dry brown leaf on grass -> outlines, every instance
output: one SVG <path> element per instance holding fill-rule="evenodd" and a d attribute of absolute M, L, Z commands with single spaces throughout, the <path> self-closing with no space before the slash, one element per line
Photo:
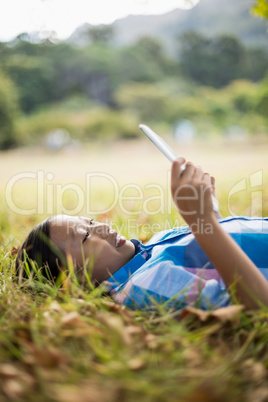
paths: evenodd
<path fill-rule="evenodd" d="M 61 319 L 62 328 L 70 328 L 87 327 L 88 325 L 81 317 L 77 312 L 72 312 L 64 314 Z"/>
<path fill-rule="evenodd" d="M 143 347 L 146 343 L 146 337 L 147 333 L 142 327 L 133 325 L 128 325 L 123 329 L 125 342 L 128 346 Z"/>
<path fill-rule="evenodd" d="M 103 397 L 102 390 L 95 387 L 81 387 L 71 386 L 68 386 L 64 387 L 59 387 L 54 391 L 56 391 L 54 397 L 57 401 L 66 402 L 102 402 L 106 400 Z"/>
<path fill-rule="evenodd" d="M 13 400 L 19 399 L 25 395 L 25 391 L 23 386 L 22 383 L 17 380 L 13 379 L 10 379 L 8 380 L 2 384 L 2 389 L 7 397 Z"/>
<path fill-rule="evenodd" d="M 263 386 L 251 391 L 246 393 L 245 402 L 267 402 L 268 400 L 268 387 Z"/>
<path fill-rule="evenodd" d="M 77 386 L 58 386 L 53 388 L 53 392 L 52 396 L 54 400 L 61 402 L 118 402 L 121 400 L 120 395 L 120 390 L 117 390 L 117 387 L 112 384 L 107 385 L 102 383 L 98 384 L 93 381 L 89 381 L 84 384 L 83 383 Z"/>
<path fill-rule="evenodd" d="M 257 362 L 252 359 L 247 359 L 241 365 L 243 376 L 246 380 L 259 384 L 261 384 L 267 375 L 266 370 L 264 366 L 261 362 Z"/>
<path fill-rule="evenodd" d="M 9 379 L 20 379 L 24 382 L 23 383 L 30 387 L 34 384 L 34 380 L 32 376 L 24 371 L 15 367 L 14 365 L 7 363 L 0 365 L 0 377 L 6 380 Z"/>
<path fill-rule="evenodd" d="M 135 344 L 137 345 L 141 343 L 145 343 L 146 331 L 142 327 L 135 325 L 127 325 L 121 315 L 113 314 L 108 313 L 101 310 L 97 315 L 97 319 L 103 324 L 108 327 L 108 328 L 119 336 L 124 344 L 128 346 Z"/>
<path fill-rule="evenodd" d="M 35 382 L 34 378 L 29 374 L 17 368 L 11 364 L 2 364 L 0 367 L 0 381 L 1 387 L 6 396 L 11 399 L 17 399 L 22 397 L 33 389 Z"/>
<path fill-rule="evenodd" d="M 107 300 L 103 300 L 102 303 L 102 305 L 106 307 L 110 312 L 118 313 L 124 320 L 126 322 L 132 322 L 135 317 L 135 313 L 132 311 L 128 309 L 123 305 Z"/>
<path fill-rule="evenodd" d="M 125 325 L 120 315 L 111 314 L 103 311 L 99 311 L 97 314 L 97 318 L 100 322 L 108 327 L 113 330 L 122 332 Z"/>
<path fill-rule="evenodd" d="M 124 344 L 128 345 L 131 343 L 131 339 L 129 335 L 125 332 L 125 326 L 123 321 L 120 315 L 118 315 L 107 313 L 103 311 L 99 311 L 101 312 L 98 312 L 97 317 L 98 321 L 101 322 L 104 326 L 108 327 L 108 329 L 119 336 L 124 343 Z"/>
<path fill-rule="evenodd" d="M 145 342 L 148 348 L 154 350 L 152 349 L 156 349 L 159 345 L 157 336 L 153 334 L 149 333 L 147 334 L 146 334 L 145 338 Z"/>
<path fill-rule="evenodd" d="M 51 346 L 46 348 L 41 348 L 32 343 L 28 343 L 24 345 L 25 352 L 24 355 L 24 362 L 30 365 L 38 365 L 42 367 L 49 368 L 56 368 L 67 362 L 67 357 L 57 349 Z"/>
<path fill-rule="evenodd" d="M 240 314 L 244 309 L 245 307 L 242 305 L 230 305 L 232 306 L 224 307 L 220 308 L 213 311 L 212 311 L 211 315 L 215 318 L 224 323 L 230 321 L 232 321 L 238 318 Z"/>
<path fill-rule="evenodd" d="M 181 320 L 191 316 L 196 318 L 201 322 L 205 322 L 212 319 L 215 319 L 222 323 L 225 323 L 229 321 L 232 321 L 238 318 L 240 314 L 244 309 L 244 305 L 231 305 L 233 306 L 224 307 L 211 311 L 206 311 L 189 306 L 185 307 L 181 312 L 180 316 Z"/>
<path fill-rule="evenodd" d="M 132 370 L 135 371 L 142 369 L 146 364 L 146 363 L 143 359 L 139 358 L 133 358 L 131 359 L 127 362 L 128 367 Z"/>
<path fill-rule="evenodd" d="M 109 300 L 103 300 L 102 299 L 101 304 L 106 307 L 108 311 L 117 312 L 119 311 L 117 310 L 120 310 L 122 306 L 121 305 Z"/>
<path fill-rule="evenodd" d="M 11 364 L 2 364 L 0 367 L 0 376 L 3 377 L 7 378 L 10 377 L 18 377 L 20 375 L 20 371 L 14 366 Z"/>
<path fill-rule="evenodd" d="M 89 335 L 102 334 L 102 330 L 98 328 L 95 326 L 90 325 L 76 312 L 70 312 L 72 313 L 67 313 L 63 316 L 62 317 L 61 322 L 62 330 L 61 334 L 62 336 L 71 337 L 83 337 L 87 335 Z"/>
<path fill-rule="evenodd" d="M 129 324 L 132 325 L 134 320 L 135 320 L 135 314 L 134 312 L 127 309 L 121 308 L 118 313 L 122 318 L 125 323 L 125 324 Z"/>
<path fill-rule="evenodd" d="M 45 311 L 43 314 L 43 316 L 45 320 L 47 326 L 51 328 L 55 325 L 55 318 L 52 316 L 50 311 Z"/>
<path fill-rule="evenodd" d="M 209 312 L 198 309 L 193 307 L 188 306 L 184 308 L 183 308 L 180 314 L 180 318 L 183 319 L 187 318 L 192 316 L 196 318 L 200 321 L 203 322 L 207 321 L 208 318 L 210 314 L 209 313 Z"/>
<path fill-rule="evenodd" d="M 56 313 L 60 313 L 64 311 L 58 302 L 54 301 L 50 304 L 49 309 L 50 310 Z"/>
<path fill-rule="evenodd" d="M 217 387 L 209 378 L 204 380 L 201 384 L 196 386 L 186 397 L 178 399 L 178 401 L 183 402 L 236 402 L 238 399 L 233 399 L 228 392 L 229 390 L 221 387 L 219 383 Z"/>
<path fill-rule="evenodd" d="M 203 363 L 202 358 L 199 352 L 193 348 L 187 348 L 183 350 L 183 356 L 187 364 L 187 367 L 195 368 L 202 367 Z"/>
<path fill-rule="evenodd" d="M 61 334 L 63 337 L 70 338 L 83 338 L 87 336 L 90 336 L 101 335 L 102 333 L 103 332 L 95 327 L 91 328 L 92 327 L 84 327 L 86 328 L 69 329 L 63 330 Z"/>
<path fill-rule="evenodd" d="M 136 335 L 140 336 L 139 335 L 145 334 L 145 330 L 142 327 L 133 325 L 130 325 L 125 327 L 125 333 L 129 335 L 131 337 L 135 337 Z"/>
<path fill-rule="evenodd" d="M 80 307 L 79 305 L 79 313 L 83 316 L 89 317 L 95 314 L 97 310 L 97 308 L 95 304 L 89 301 L 83 301 L 83 304 L 82 302 Z"/>

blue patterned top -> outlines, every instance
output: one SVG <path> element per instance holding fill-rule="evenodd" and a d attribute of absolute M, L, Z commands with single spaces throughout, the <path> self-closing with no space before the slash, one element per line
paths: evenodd
<path fill-rule="evenodd" d="M 230 295 L 218 273 L 195 239 L 188 226 L 183 227 L 176 227 L 171 230 L 157 233 L 146 245 L 142 245 L 137 239 L 131 239 L 135 246 L 135 256 L 112 276 L 107 281 L 110 287 L 110 292 L 116 301 L 134 309 L 151 309 L 161 304 L 178 309 L 186 305 L 193 305 L 205 310 L 226 306 L 231 303 Z M 228 232 L 260 270 L 264 276 L 264 280 L 268 280 L 268 218 L 228 217 L 219 221 L 223 229 Z"/>

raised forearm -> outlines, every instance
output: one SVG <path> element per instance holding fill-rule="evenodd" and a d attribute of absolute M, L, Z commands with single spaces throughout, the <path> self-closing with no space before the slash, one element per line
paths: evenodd
<path fill-rule="evenodd" d="M 206 222 L 206 225 L 210 225 L 211 230 L 207 230 L 206 233 L 194 233 L 196 239 L 199 244 L 218 272 L 227 287 L 234 285 L 235 294 L 238 300 L 248 308 L 256 308 L 260 307 L 260 302 L 268 306 L 268 283 L 261 273 L 255 265 L 238 245 L 223 229 L 215 217 L 211 216 Z"/>
<path fill-rule="evenodd" d="M 259 307 L 261 302 L 268 307 L 268 282 L 255 265 L 233 239 L 223 230 L 216 217 L 213 211 L 211 195 L 214 191 L 214 179 L 207 173 L 203 173 L 202 169 L 188 162 L 185 171 L 181 175 L 181 167 L 185 160 L 180 158 L 172 164 L 171 186 L 171 190 L 174 202 L 182 216 L 188 224 L 196 238 L 197 241 L 218 272 L 227 287 L 229 287 L 234 284 L 235 297 L 248 308 L 255 308 Z M 201 232 L 198 224 L 201 219 L 203 228 L 209 229 Z"/>

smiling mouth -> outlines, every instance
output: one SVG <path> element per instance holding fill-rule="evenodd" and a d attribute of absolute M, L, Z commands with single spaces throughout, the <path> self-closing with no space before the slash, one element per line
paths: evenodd
<path fill-rule="evenodd" d="M 120 247 L 124 245 L 126 241 L 126 238 L 123 236 L 117 235 L 116 238 L 116 245 L 115 243 L 116 248 Z"/>

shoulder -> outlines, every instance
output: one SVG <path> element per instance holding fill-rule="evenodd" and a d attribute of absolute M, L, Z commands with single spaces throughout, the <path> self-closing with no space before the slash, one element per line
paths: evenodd
<path fill-rule="evenodd" d="M 161 241 L 167 240 L 174 237 L 179 236 L 186 235 L 191 233 L 189 226 L 181 226 L 179 227 L 175 227 L 171 229 L 161 231 L 153 235 L 151 239 L 146 243 L 146 247 L 148 245 L 152 245 Z"/>
<path fill-rule="evenodd" d="M 256 233 L 268 234 L 268 218 L 257 217 L 237 216 L 232 216 L 226 218 L 220 219 L 219 222 L 223 228 L 225 230 L 229 233 Z"/>

